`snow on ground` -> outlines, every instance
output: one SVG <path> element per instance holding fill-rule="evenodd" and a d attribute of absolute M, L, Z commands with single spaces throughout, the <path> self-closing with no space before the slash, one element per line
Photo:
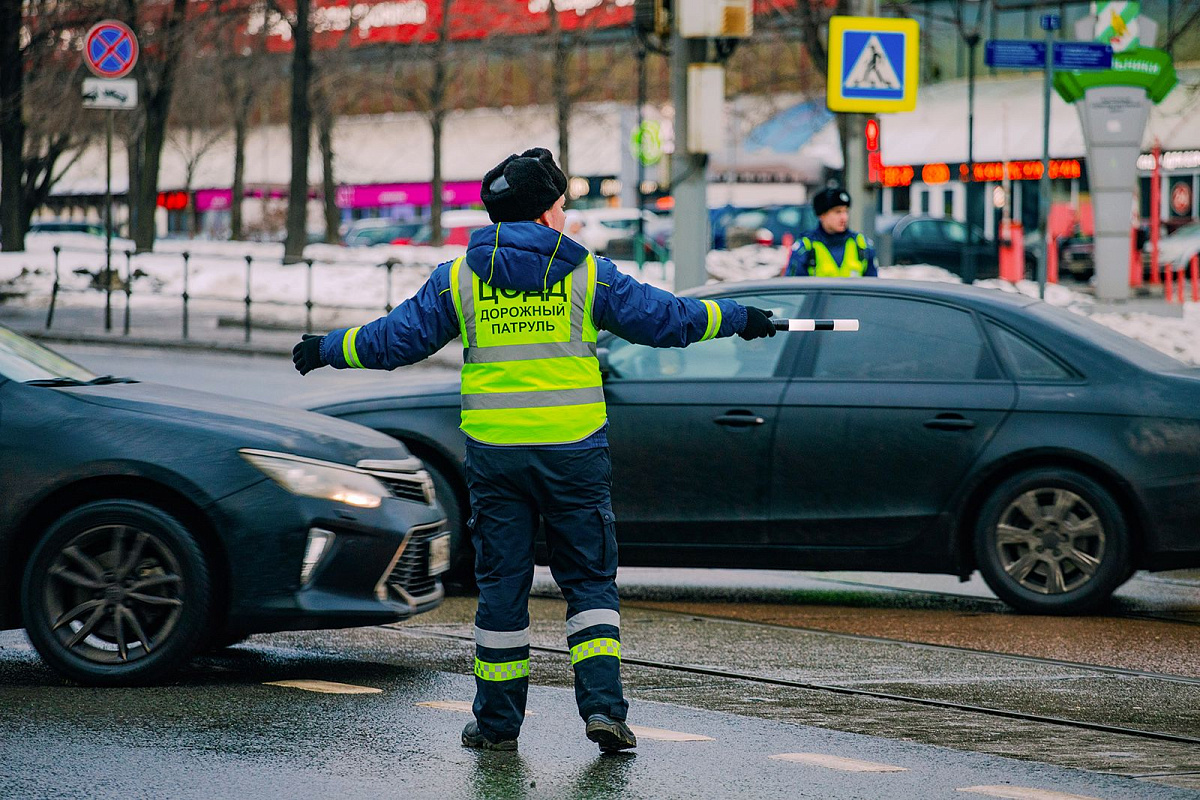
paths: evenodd
<path fill-rule="evenodd" d="M 307 266 L 282 264 L 283 244 L 234 242 L 159 240 L 154 253 L 125 257 L 132 244 L 125 240 L 114 240 L 113 266 L 119 277 L 113 289 L 123 293 L 127 266 L 133 275 L 133 298 L 138 306 L 178 307 L 183 289 L 183 253 L 188 253 L 188 292 L 199 307 L 227 307 L 230 314 L 238 314 L 246 291 L 246 255 L 252 259 L 250 292 L 256 321 L 295 321 L 307 297 Z M 435 265 L 463 254 L 462 247 L 383 246 L 367 248 L 347 248 L 334 245 L 309 245 L 305 256 L 314 260 L 311 294 L 325 324 L 362 322 L 365 311 L 382 313 L 387 302 L 394 306 L 415 293 Z M 26 253 L 0 253 L 0 301 L 43 307 L 54 283 L 53 245 L 59 245 L 60 305 L 92 307 L 102 305 L 103 240 L 84 234 L 37 234 L 28 236 Z M 1182 318 L 1145 313 L 1098 310 L 1092 297 L 1064 286 L 1050 285 L 1046 291 L 1046 302 L 1080 313 L 1191 364 L 1200 365 L 1200 306 L 1189 304 Z M 729 251 L 710 251 L 706 266 L 711 282 L 765 279 L 779 275 L 788 261 L 786 248 L 751 246 Z M 927 265 L 880 268 L 881 278 L 960 283 L 959 278 L 945 270 Z M 673 264 L 648 263 L 640 270 L 634 262 L 616 262 L 621 270 L 658 287 L 669 288 L 673 285 Z M 1027 280 L 1014 284 L 995 279 L 976 282 L 975 286 L 1037 297 L 1037 284 Z M 394 263 L 389 295 L 385 262 Z"/>

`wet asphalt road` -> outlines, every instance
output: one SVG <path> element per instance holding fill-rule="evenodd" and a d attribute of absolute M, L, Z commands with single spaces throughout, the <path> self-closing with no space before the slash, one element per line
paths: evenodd
<path fill-rule="evenodd" d="M 708 680 L 690 689 L 644 668 L 625 668 L 632 699 L 632 723 L 706 737 L 711 741 L 658 741 L 644 734 L 636 756 L 602 757 L 585 737 L 568 688 L 569 668 L 566 657 L 535 653 L 529 716 L 517 755 L 463 750 L 456 739 L 469 714 L 417 704 L 469 702 L 474 684 L 462 668 L 469 661 L 470 645 L 428 636 L 432 624 L 443 633 L 467 624 L 471 602 L 455 599 L 433 618 L 406 623 L 401 631 L 378 629 L 262 636 L 217 655 L 198 659 L 170 685 L 139 689 L 90 689 L 64 685 L 27 650 L 19 633 L 0 633 L 0 797 L 234 797 L 576 798 L 805 797 L 817 798 L 962 797 L 964 787 L 1017 786 L 1098 798 L 1185 798 L 1199 794 L 1155 783 L 897 740 L 852 734 L 813 725 L 803 698 L 792 698 L 790 714 L 745 714 L 724 706 L 728 689 Z M 846 758 L 905 771 L 857 773 L 770 758 L 795 753 Z M 383 691 L 362 695 L 320 694 L 265 684 L 296 679 L 333 681 Z M 535 599 L 535 641 L 557 640 L 550 629 L 561 629 L 562 603 Z M 640 642 L 661 617 L 633 611 L 629 639 Z M 768 704 L 770 692 L 748 699 L 743 685 L 741 704 Z M 900 715 L 890 725 L 905 725 Z"/>
<path fill-rule="evenodd" d="M 625 664 L 633 723 L 705 735 L 716 741 L 668 742 L 646 739 L 633 758 L 598 758 L 572 708 L 568 660 L 558 653 L 535 652 L 530 716 L 518 756 L 463 751 L 456 738 L 468 714 L 418 706 L 418 702 L 469 702 L 472 600 L 456 597 L 436 611 L 394 628 L 258 636 L 238 647 L 199 659 L 171 686 L 130 690 L 93 690 L 65 685 L 38 661 L 19 632 L 0 633 L 0 797 L 309 797 L 327 795 L 403 797 L 970 797 L 960 790 L 977 785 L 1023 786 L 1093 797 L 1200 797 L 1200 745 L 1161 741 L 835 692 Z M 1016 615 L 999 605 L 978 579 L 962 585 L 948 576 L 634 569 L 621 571 L 627 660 L 685 664 L 818 686 L 871 691 L 1200 737 L 1200 684 L 1089 669 L 1093 663 L 1196 678 L 1200 673 L 1200 627 L 1200 588 L 1194 576 L 1137 576 L 1121 590 L 1110 611 L 1165 619 L 1092 618 L 1084 622 Z M 285 359 L 61 346 L 63 352 L 95 370 L 280 402 L 339 385 L 323 378 L 367 381 L 425 380 L 454 375 L 443 367 L 408 369 L 396 374 L 319 372 L 301 381 Z M 561 648 L 563 607 L 542 571 L 533 608 L 535 645 Z M 852 773 L 769 758 L 798 752 L 841 756 L 908 769 L 904 772 Z M 323 695 L 263 684 L 281 679 L 321 679 L 384 690 L 371 695 Z M 1081 662 L 1075 665 L 1049 664 L 948 649 L 937 644 Z"/>

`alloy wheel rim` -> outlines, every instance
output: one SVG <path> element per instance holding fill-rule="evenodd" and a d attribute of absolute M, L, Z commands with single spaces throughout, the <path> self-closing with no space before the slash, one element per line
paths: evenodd
<path fill-rule="evenodd" d="M 1014 499 L 1002 513 L 994 530 L 995 547 L 1001 567 L 1009 577 L 1023 588 L 1043 595 L 1062 595 L 1079 589 L 1093 579 L 1105 555 L 1106 534 L 1102 522 L 1092 506 L 1076 493 L 1060 488 L 1044 487 L 1026 491 Z"/>
<path fill-rule="evenodd" d="M 122 665 L 148 657 L 163 645 L 177 625 L 182 612 L 184 583 L 177 559 L 159 536 L 131 525 L 109 524 L 88 529 L 69 540 L 60 550 L 51 565 L 42 593 L 50 630 L 66 651 L 95 664 Z"/>

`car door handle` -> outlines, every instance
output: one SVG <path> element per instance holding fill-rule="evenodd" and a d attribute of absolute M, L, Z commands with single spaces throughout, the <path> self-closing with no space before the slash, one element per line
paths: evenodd
<path fill-rule="evenodd" d="M 931 429 L 952 431 L 973 429 L 977 423 L 973 420 L 967 419 L 957 414 L 940 414 L 934 418 L 924 421 L 924 426 Z"/>
<path fill-rule="evenodd" d="M 765 423 L 765 418 L 756 415 L 749 411 L 730 411 L 725 414 L 717 416 L 713 418 L 714 423 L 721 425 L 737 427 L 746 427 L 756 425 L 761 425 Z"/>

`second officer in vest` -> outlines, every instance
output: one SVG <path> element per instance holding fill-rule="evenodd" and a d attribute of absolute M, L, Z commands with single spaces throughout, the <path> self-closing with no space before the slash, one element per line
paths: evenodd
<path fill-rule="evenodd" d="M 460 336 L 464 347 L 461 428 L 468 438 L 466 465 L 479 597 L 475 622 L 475 718 L 461 733 L 464 747 L 515 750 L 525 712 L 530 666 L 529 594 L 534 572 L 534 541 L 540 520 L 544 522 L 551 571 L 566 600 L 565 634 L 573 666 L 576 698 L 587 736 L 607 752 L 635 747 L 637 741 L 625 722 L 627 711 L 620 678 L 621 624 L 615 579 L 617 560 L 605 400 L 596 352 L 597 331 L 604 328 L 634 343 L 676 348 L 735 333 L 748 340 L 776 334 L 766 312 L 728 300 L 683 299 L 632 279 L 563 234 L 567 180 L 546 149 L 535 148 L 507 159 L 485 175 L 480 194 L 494 225 L 473 232 L 466 255 L 436 268 L 421 289 L 387 316 L 362 326 L 304 339 L 294 350 L 294 362 L 302 373 L 321 366 L 390 369 L 420 361 Z"/>
<path fill-rule="evenodd" d="M 801 237 L 793 247 L 785 274 L 789 276 L 846 277 L 877 276 L 874 250 L 863 234 L 849 230 L 849 216 L 850 196 L 845 190 L 830 186 L 816 193 L 812 199 L 812 207 L 818 218 L 818 226 Z"/>

